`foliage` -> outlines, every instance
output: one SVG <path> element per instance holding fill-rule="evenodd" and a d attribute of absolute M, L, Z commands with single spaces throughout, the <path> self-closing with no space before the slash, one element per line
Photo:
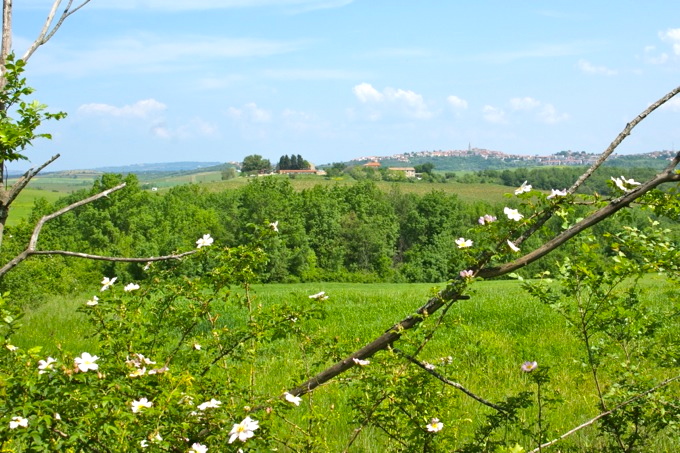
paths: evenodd
<path fill-rule="evenodd" d="M 25 102 L 24 98 L 32 94 L 34 90 L 26 85 L 26 80 L 22 75 L 25 69 L 25 62 L 20 59 L 16 60 L 11 53 L 6 59 L 3 72 L 4 86 L 0 93 L 0 162 L 9 162 L 28 159 L 22 152 L 37 138 L 52 138 L 49 133 L 35 133 L 36 129 L 46 120 L 60 120 L 66 116 L 64 112 L 54 113 L 46 112 L 46 106 L 36 101 Z"/>
<path fill-rule="evenodd" d="M 241 165 L 241 171 L 245 173 L 266 173 L 270 172 L 272 167 L 271 163 L 268 159 L 264 159 L 261 155 L 253 154 L 255 155 L 249 155 L 245 157 Z"/>
<path fill-rule="evenodd" d="M 290 156 L 286 155 L 281 156 L 278 163 L 276 167 L 277 170 L 306 170 L 311 168 L 311 164 L 300 155 L 294 155 L 294 154 Z"/>

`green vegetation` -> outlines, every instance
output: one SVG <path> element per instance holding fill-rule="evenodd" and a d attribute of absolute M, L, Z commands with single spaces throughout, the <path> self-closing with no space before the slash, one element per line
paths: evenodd
<path fill-rule="evenodd" d="M 520 365 L 527 360 L 537 361 L 541 367 L 550 368 L 552 379 L 550 383 L 566 406 L 545 409 L 545 422 L 554 433 L 564 432 L 597 414 L 589 371 L 583 367 L 584 356 L 575 337 L 558 314 L 524 292 L 518 281 L 489 281 L 473 285 L 473 299 L 454 304 L 443 327 L 427 345 L 419 358 L 436 366 L 435 370 L 452 378 L 478 395 L 497 403 L 511 394 L 534 391 L 531 381 L 520 371 Z M 302 300 L 322 290 L 330 297 L 324 303 L 326 318 L 311 323 L 305 333 L 311 337 L 337 339 L 341 342 L 333 348 L 333 354 L 349 354 L 422 303 L 434 285 L 426 284 L 359 284 L 314 283 L 256 285 L 254 302 L 270 307 L 283 301 Z M 70 354 L 76 355 L 85 350 L 102 355 L 107 354 L 88 338 L 93 327 L 83 323 L 84 316 L 77 312 L 94 293 L 89 292 L 76 296 L 50 299 L 42 306 L 28 312 L 24 321 L 25 328 L 14 337 L 15 345 L 25 348 L 42 345 L 44 355 Z M 340 384 L 321 387 L 292 419 L 292 423 L 303 423 L 304 417 L 326 413 L 329 420 L 321 426 L 318 434 L 327 440 L 329 451 L 341 451 L 351 437 L 355 415 L 351 402 L 356 396 L 354 387 Z M 295 382 L 305 356 L 305 342 L 291 337 L 261 351 L 258 363 L 259 382 L 265 393 L 280 393 L 282 382 Z M 439 414 L 459 440 L 469 439 L 484 422 L 482 415 L 492 413 L 452 388 L 442 387 L 447 404 L 446 411 Z M 668 298 L 675 293 L 673 282 L 649 275 L 643 282 L 643 302 L 654 312 L 662 313 L 669 309 Z M 599 450 L 604 445 L 593 427 L 579 436 L 562 444 L 562 450 Z M 379 429 L 370 428 L 362 433 L 353 451 L 375 451 L 390 443 Z M 370 366 L 381 370 L 394 360 L 393 354 L 384 353 L 373 358 Z M 655 451 L 668 451 L 668 440 L 658 440 Z M 678 331 L 680 319 L 664 327 L 664 332 Z M 535 409 L 529 407 L 521 412 L 523 418 L 533 419 Z M 516 438 L 524 445 L 531 444 L 531 436 L 526 433 Z M 329 363 L 329 356 L 308 371 L 312 372 Z M 349 377 L 360 378 L 366 370 L 358 370 Z M 234 317 L 230 309 L 219 314 L 223 317 Z M 666 375 L 664 369 L 653 371 L 660 376 Z M 427 379 L 422 372 L 414 371 L 422 378 Z M 680 307 L 675 296 L 675 310 Z"/>

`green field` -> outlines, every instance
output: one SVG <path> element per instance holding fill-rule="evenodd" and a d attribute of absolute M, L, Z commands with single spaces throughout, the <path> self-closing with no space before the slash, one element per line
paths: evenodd
<path fill-rule="evenodd" d="M 471 300 L 457 302 L 449 312 L 442 327 L 418 358 L 437 365 L 438 371 L 488 400 L 497 402 L 512 394 L 535 390 L 519 367 L 525 360 L 537 361 L 540 367 L 550 368 L 551 381 L 549 387 L 565 404 L 545 408 L 545 421 L 551 435 L 563 433 L 598 414 L 594 388 L 584 361 L 583 347 L 566 327 L 563 319 L 549 308 L 530 298 L 516 281 L 487 281 L 472 285 Z M 424 303 L 432 292 L 431 284 L 366 284 L 316 283 L 287 285 L 261 285 L 256 287 L 256 303 L 267 305 L 324 291 L 331 297 L 326 301 L 327 319 L 310 324 L 311 335 L 339 339 L 344 354 L 349 354 L 373 339 Z M 76 311 L 92 294 L 53 299 L 26 314 L 24 329 L 12 339 L 21 348 L 43 345 L 45 354 L 56 352 L 58 348 L 76 355 L 85 350 L 92 352 L 97 348 L 88 337 L 91 329 Z M 357 378 L 362 370 L 354 369 L 312 392 L 313 398 L 307 397 L 292 422 L 305 423 L 304 417 L 312 413 L 333 413 L 324 427 L 323 436 L 328 439 L 328 451 L 342 451 L 355 427 L 350 410 L 350 398 L 354 393 L 346 378 Z M 311 365 L 307 356 L 311 354 L 290 338 L 281 340 L 260 351 L 257 374 L 258 385 L 275 395 L 299 383 L 302 376 L 312 375 L 333 363 L 328 358 L 318 365 Z M 468 439 L 491 410 L 449 387 L 432 378 L 427 384 L 446 393 L 450 406 L 440 409 L 441 417 L 461 440 Z M 675 290 L 673 284 L 660 277 L 650 276 L 644 280 L 643 296 L 649 305 L 661 309 Z M 596 451 L 600 445 L 595 429 L 589 428 L 563 442 L 564 451 Z M 385 437 L 378 430 L 366 429 L 352 446 L 352 452 L 378 452 Z M 371 368 L 386 366 L 391 354 L 382 351 L 372 358 Z M 664 328 L 678 336 L 680 319 L 671 319 Z M 663 440 L 649 451 L 674 451 Z M 535 416 L 535 407 L 519 414 L 522 418 L 530 419 Z M 668 376 L 669 370 L 659 369 L 658 382 Z M 528 435 L 519 435 L 525 447 L 532 444 Z M 222 316 L 233 316 L 235 312 L 227 307 Z M 451 364 L 444 365 L 441 359 L 451 356 Z M 104 356 L 107 351 L 96 351 Z"/>

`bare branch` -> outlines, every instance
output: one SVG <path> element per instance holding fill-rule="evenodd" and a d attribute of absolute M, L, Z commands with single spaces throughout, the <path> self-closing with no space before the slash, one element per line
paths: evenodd
<path fill-rule="evenodd" d="M 500 412 L 507 413 L 506 409 L 500 406 L 488 401 L 472 392 L 460 384 L 445 377 L 427 366 L 422 362 L 398 349 L 399 348 L 393 348 L 394 351 L 436 378 L 442 382 L 459 390 L 482 404 L 492 408 Z"/>
<path fill-rule="evenodd" d="M 621 403 L 609 410 L 601 413 L 595 417 L 565 433 L 559 437 L 553 440 L 543 444 L 528 453 L 536 453 L 540 451 L 544 448 L 548 447 L 584 428 L 591 425 L 600 419 L 610 415 L 614 412 L 662 388 L 679 379 L 680 379 L 680 376 L 676 376 L 663 381 L 656 386 L 629 399 Z"/>
<path fill-rule="evenodd" d="M 567 191 L 569 194 L 573 194 L 604 162 L 614 151 L 619 145 L 631 132 L 633 128 L 643 120 L 651 113 L 676 95 L 680 92 L 680 86 L 678 86 L 650 106 L 644 111 L 637 116 L 634 120 L 627 124 L 623 130 L 602 154 L 594 164 L 582 175 L 578 179 Z"/>
<path fill-rule="evenodd" d="M 176 254 L 166 255 L 154 257 L 120 257 L 97 255 L 61 250 L 36 250 L 30 252 L 29 255 L 57 255 L 75 257 L 93 260 L 116 262 L 130 262 L 145 263 L 158 261 L 177 260 L 196 253 L 198 250 L 192 250 Z"/>
<path fill-rule="evenodd" d="M 410 329 L 422 321 L 423 318 L 436 311 L 448 302 L 459 300 L 469 299 L 469 296 L 461 295 L 455 290 L 447 287 L 437 295 L 433 297 L 414 314 L 404 319 L 393 326 L 378 338 L 339 362 L 323 371 L 299 386 L 288 392 L 296 396 L 305 394 L 356 365 L 354 359 L 366 359 L 372 356 L 379 351 L 386 349 L 399 339 L 404 331 Z"/>
<path fill-rule="evenodd" d="M 16 198 L 19 194 L 28 184 L 32 179 L 46 167 L 61 156 L 57 153 L 44 163 L 38 167 L 34 169 L 29 169 L 18 181 L 14 184 L 13 184 L 8 193 L 7 199 L 0 200 L 4 206 L 5 209 L 8 209 L 10 205 Z"/>
<path fill-rule="evenodd" d="M 41 230 L 45 223 L 76 208 L 93 202 L 125 187 L 126 183 L 122 183 L 114 187 L 106 190 L 82 200 L 78 201 L 55 212 L 44 216 L 37 222 L 30 239 L 27 248 L 3 266 L 0 270 L 0 277 L 4 275 L 24 260 L 33 255 L 59 255 L 76 257 L 95 260 L 100 260 L 116 262 L 144 262 L 179 259 L 197 252 L 196 249 L 182 253 L 155 257 L 142 257 L 134 258 L 105 256 L 60 250 L 52 250 L 44 251 L 36 250 L 37 244 Z"/>
<path fill-rule="evenodd" d="M 91 1 L 89 0 L 85 0 L 79 5 L 74 8 L 72 6 L 73 0 L 69 0 L 67 5 L 55 25 L 50 29 L 58 8 L 62 0 L 55 0 L 49 14 L 39 35 L 27 51 L 22 58 L 26 62 L 38 48 L 49 41 L 67 18 L 71 15 Z"/>

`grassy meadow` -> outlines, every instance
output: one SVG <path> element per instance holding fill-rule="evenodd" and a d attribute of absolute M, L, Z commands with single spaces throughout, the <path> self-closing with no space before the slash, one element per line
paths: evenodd
<path fill-rule="evenodd" d="M 471 299 L 457 302 L 449 311 L 442 326 L 418 357 L 437 366 L 437 371 L 490 401 L 497 402 L 510 395 L 536 389 L 519 369 L 523 361 L 537 361 L 540 367 L 549 367 L 551 380 L 547 387 L 566 403 L 555 408 L 544 408 L 550 439 L 597 415 L 595 393 L 589 371 L 583 364 L 584 350 L 560 316 L 525 293 L 518 281 L 478 281 L 470 289 Z M 330 297 L 325 303 L 327 314 L 326 320 L 311 322 L 307 327 L 312 335 L 338 339 L 344 354 L 348 354 L 374 339 L 423 304 L 437 287 L 431 284 L 377 284 L 307 283 L 258 285 L 255 289 L 257 303 L 270 304 L 292 299 L 307 300 L 308 295 L 324 290 Z M 51 299 L 27 313 L 22 331 L 12 338 L 15 344 L 24 348 L 42 345 L 46 355 L 59 349 L 78 355 L 83 351 L 96 352 L 96 344 L 88 337 L 91 331 L 82 314 L 76 312 L 93 294 L 84 294 L 71 297 Z M 363 370 L 357 367 L 323 386 L 304 398 L 301 410 L 290 414 L 293 423 L 306 423 L 304 416 L 312 412 L 329 416 L 322 433 L 328 441 L 328 451 L 343 451 L 355 427 L 350 410 L 351 389 L 346 382 L 348 377 L 360 377 Z M 291 337 L 261 349 L 256 378 L 259 387 L 276 396 L 334 362 L 328 356 L 321 365 L 310 365 L 312 352 Z M 428 384 L 442 389 L 453 403 L 440 414 L 448 429 L 454 429 L 460 439 L 468 439 L 492 410 L 432 378 Z M 645 303 L 660 310 L 676 290 L 672 283 L 658 276 L 650 276 L 643 281 Z M 596 432 L 591 426 L 561 443 L 562 451 L 597 451 L 599 444 Z M 355 452 L 382 452 L 386 437 L 379 431 L 366 428 L 348 451 Z M 680 319 L 675 318 L 664 328 L 677 340 L 680 330 Z M 370 367 L 382 367 L 390 353 L 382 352 L 372 358 Z M 522 419 L 535 419 L 535 407 L 521 413 Z M 673 447 L 662 443 L 654 447 L 653 451 L 673 451 Z M 528 435 L 518 435 L 526 448 L 533 445 Z M 224 307 L 223 316 L 236 316 L 234 308 Z M 667 370 L 658 370 L 658 382 L 667 376 Z M 451 363 L 445 365 L 441 359 L 451 356 Z M 95 283 L 93 293 L 99 290 Z"/>

